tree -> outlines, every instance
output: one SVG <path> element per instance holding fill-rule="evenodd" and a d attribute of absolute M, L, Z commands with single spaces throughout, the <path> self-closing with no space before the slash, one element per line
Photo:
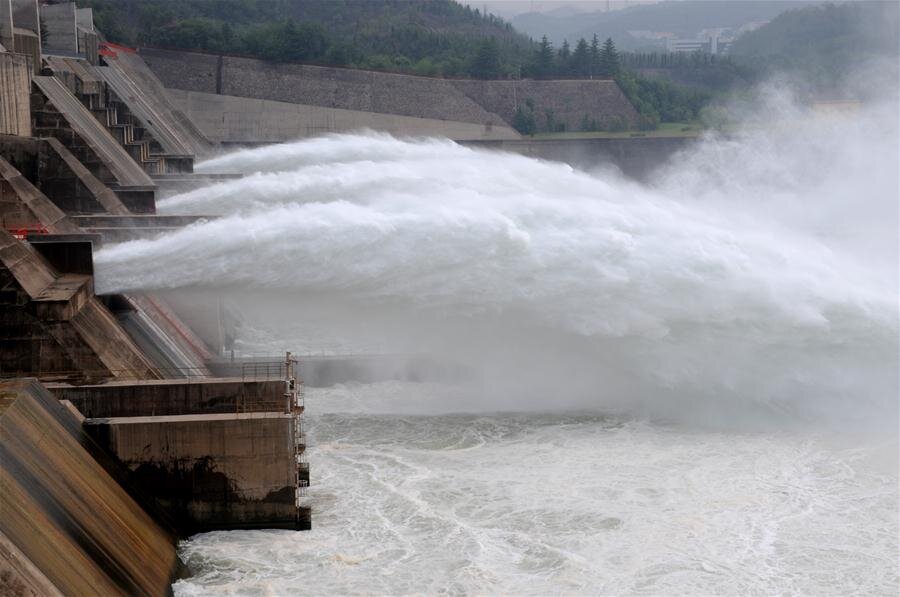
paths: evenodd
<path fill-rule="evenodd" d="M 567 40 L 564 40 L 562 45 L 558 52 L 559 62 L 559 66 L 556 73 L 562 75 L 568 73 L 570 69 L 570 65 L 571 53 L 569 44 Z"/>
<path fill-rule="evenodd" d="M 600 56 L 601 68 L 601 73 L 605 76 L 614 77 L 620 73 L 620 67 L 619 57 L 612 38 L 607 38 L 603 45 Z"/>
<path fill-rule="evenodd" d="M 592 39 L 590 50 L 591 69 L 590 73 L 591 79 L 596 74 L 601 74 L 601 53 L 599 41 L 597 34 L 595 33 Z"/>
<path fill-rule="evenodd" d="M 526 101 L 526 106 L 518 105 L 512 123 L 513 128 L 521 134 L 526 135 L 533 135 L 536 130 L 536 122 L 533 110 L 533 102 Z"/>
<path fill-rule="evenodd" d="M 581 38 L 577 44 L 571 60 L 572 73 L 578 76 L 589 76 L 591 73 L 591 59 L 589 47 L 585 39 Z"/>
<path fill-rule="evenodd" d="M 543 36 L 538 48 L 535 52 L 534 63 L 534 75 L 537 77 L 548 77 L 553 73 L 554 67 L 554 55 L 553 48 L 546 35 Z"/>
<path fill-rule="evenodd" d="M 470 74 L 476 78 L 485 79 L 490 79 L 499 77 L 501 70 L 501 64 L 498 45 L 495 38 L 491 37 L 482 41 L 478 48 L 474 57 L 470 69 Z"/>

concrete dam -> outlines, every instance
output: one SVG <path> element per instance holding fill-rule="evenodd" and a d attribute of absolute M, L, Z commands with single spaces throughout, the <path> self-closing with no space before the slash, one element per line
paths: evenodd
<path fill-rule="evenodd" d="M 681 147 L 682 141 L 647 138 L 569 143 L 522 139 L 509 125 L 518 98 L 533 98 L 539 108 L 555 109 L 560 122 L 575 123 L 588 113 L 593 119 L 634 119 L 637 114 L 613 81 L 456 81 L 299 65 L 274 65 L 243 58 L 122 47 L 102 41 L 89 9 L 76 9 L 74 2 L 41 6 L 35 0 L 0 0 L 0 354 L 0 592 L 7 594 L 167 594 L 174 580 L 188 573 L 176 552 L 176 541 L 199 532 L 233 529 L 311 529 L 314 506 L 306 492 L 315 474 L 308 461 L 304 385 L 327 386 L 351 380 L 459 374 L 396 354 L 323 355 L 298 359 L 293 350 L 255 359 L 235 351 L 236 314 L 217 296 L 188 306 L 162 293 L 98 290 L 95 252 L 127 241 L 156 238 L 224 217 L 215 211 L 159 209 L 167 198 L 242 180 L 236 171 L 195 172 L 195 162 L 229 146 L 266 144 L 362 129 L 403 136 L 447 138 L 467 144 L 568 162 L 587 168 L 609 163 L 638 178 Z"/>

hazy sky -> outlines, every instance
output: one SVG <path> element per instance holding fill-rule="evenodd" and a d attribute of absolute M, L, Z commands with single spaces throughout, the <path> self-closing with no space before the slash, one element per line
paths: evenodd
<path fill-rule="evenodd" d="M 609 9 L 613 10 L 643 3 L 652 3 L 660 0 L 481 0 L 468 0 L 464 2 L 475 8 L 483 9 L 485 6 L 489 12 L 501 17 L 508 18 L 522 13 L 533 12 L 545 12 L 564 7 L 586 12 Z"/>

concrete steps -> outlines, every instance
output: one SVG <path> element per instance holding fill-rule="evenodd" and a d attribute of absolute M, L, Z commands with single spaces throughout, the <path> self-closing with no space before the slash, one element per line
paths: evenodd
<path fill-rule="evenodd" d="M 181 142 L 171 127 L 164 126 L 164 117 L 153 110 L 150 100 L 135 83 L 122 73 L 106 67 L 94 67 L 88 64 L 74 64 L 70 61 L 47 62 L 50 69 L 109 132 L 118 143 L 141 168 L 147 174 L 189 173 L 193 171 L 193 158 L 187 145 Z M 59 125 L 52 115 L 46 115 L 40 124 L 49 128 Z"/>

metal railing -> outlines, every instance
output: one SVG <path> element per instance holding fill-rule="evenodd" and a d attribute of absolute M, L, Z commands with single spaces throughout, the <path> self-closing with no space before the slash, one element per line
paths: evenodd
<path fill-rule="evenodd" d="M 283 360 L 282 362 L 249 362 L 241 363 L 241 379 L 258 381 L 263 380 L 287 380 L 288 366 Z"/>

